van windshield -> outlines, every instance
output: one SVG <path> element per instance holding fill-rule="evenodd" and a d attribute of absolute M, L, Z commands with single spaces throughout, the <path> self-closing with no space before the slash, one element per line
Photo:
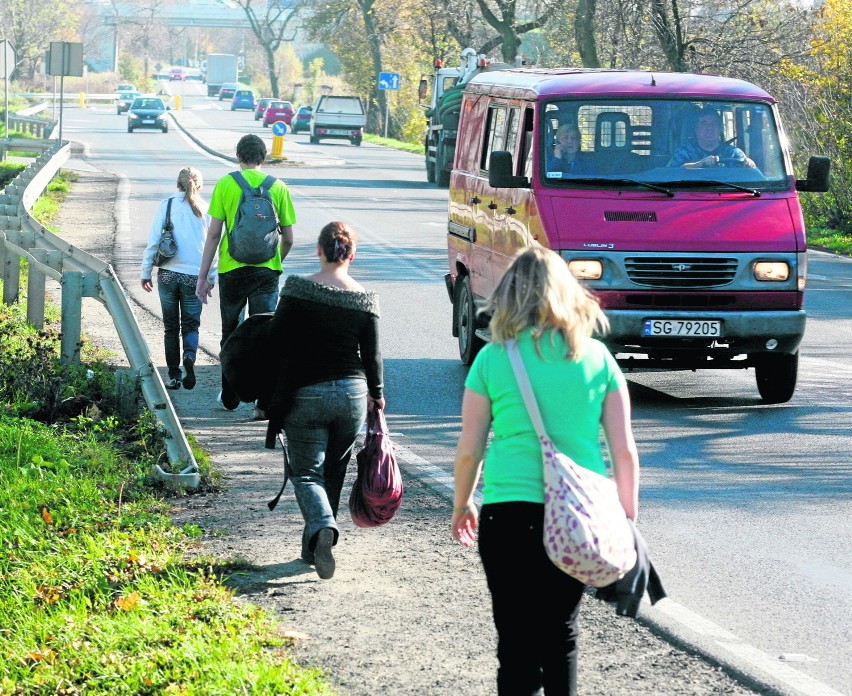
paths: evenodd
<path fill-rule="evenodd" d="M 637 100 L 581 100 L 550 101 L 544 107 L 541 138 L 545 146 L 540 149 L 540 164 L 543 181 L 554 186 L 587 185 L 590 180 L 613 180 L 613 186 L 623 186 L 624 181 L 644 182 L 672 188 L 707 189 L 734 184 L 760 190 L 788 188 L 789 184 L 773 110 L 765 103 L 727 101 Z"/>

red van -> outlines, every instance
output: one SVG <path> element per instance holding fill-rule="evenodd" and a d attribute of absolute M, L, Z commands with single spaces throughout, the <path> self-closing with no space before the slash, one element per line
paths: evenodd
<path fill-rule="evenodd" d="M 827 191 L 830 161 L 822 156 L 810 158 L 807 179 L 796 181 L 774 97 L 743 80 L 704 75 L 632 71 L 518 68 L 479 74 L 465 88 L 454 167 L 450 179 L 447 288 L 454 308 L 452 326 L 463 362 L 470 364 L 487 337 L 487 318 L 476 314 L 476 301 L 489 295 L 519 249 L 537 242 L 559 252 L 576 276 L 599 297 L 612 328 L 604 340 L 623 368 L 680 370 L 754 368 L 760 397 L 770 403 L 786 402 L 794 394 L 805 315 L 802 309 L 806 270 L 804 223 L 796 191 Z"/>

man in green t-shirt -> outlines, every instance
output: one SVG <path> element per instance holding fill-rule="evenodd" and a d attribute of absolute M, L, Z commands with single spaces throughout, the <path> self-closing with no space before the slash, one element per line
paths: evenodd
<path fill-rule="evenodd" d="M 204 304 L 213 293 L 213 284 L 208 281 L 208 272 L 218 250 L 218 276 L 220 284 L 220 309 L 222 326 L 221 347 L 239 323 L 247 305 L 249 315 L 274 312 L 277 304 L 279 277 L 282 272 L 282 263 L 293 244 L 294 209 L 288 188 L 283 181 L 277 180 L 269 191 L 278 216 L 280 241 L 275 256 L 265 263 L 247 264 L 236 261 L 228 252 L 228 234 L 223 234 L 223 229 L 233 229 L 236 212 L 242 196 L 242 189 L 232 176 L 228 175 L 219 179 L 212 193 L 208 212 L 211 220 L 202 257 L 196 294 Z M 268 175 L 260 170 L 267 153 L 265 143 L 257 135 L 244 135 L 237 144 L 236 154 L 243 176 L 251 187 L 258 187 Z M 217 399 L 226 410 L 234 410 L 241 402 L 222 374 L 222 389 Z"/>

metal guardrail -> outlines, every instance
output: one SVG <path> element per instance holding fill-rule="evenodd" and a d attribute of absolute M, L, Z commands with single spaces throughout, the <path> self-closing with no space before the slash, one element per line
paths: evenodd
<path fill-rule="evenodd" d="M 81 340 L 82 297 L 92 297 L 104 304 L 112 319 L 131 367 L 139 379 L 143 396 L 148 407 L 168 433 L 165 444 L 170 463 L 177 473 L 168 473 L 155 464 L 153 475 L 194 488 L 201 484 L 198 467 L 161 378 L 150 357 L 148 348 L 124 291 L 111 265 L 69 244 L 42 226 L 30 215 L 29 210 L 70 155 L 70 144 L 23 139 L 4 141 L 3 147 L 32 151 L 41 150 L 42 154 L 9 184 L 0 195 L 0 268 L 3 280 L 3 303 L 8 304 L 19 301 L 21 258 L 27 259 L 27 321 L 38 329 L 44 325 L 45 284 L 48 277 L 61 282 L 61 361 L 65 364 L 79 364 Z"/>

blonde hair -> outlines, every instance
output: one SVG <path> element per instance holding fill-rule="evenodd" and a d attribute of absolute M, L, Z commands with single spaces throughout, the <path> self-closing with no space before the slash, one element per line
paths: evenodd
<path fill-rule="evenodd" d="M 195 215 L 200 218 L 204 215 L 203 207 L 204 203 L 200 196 L 199 192 L 203 184 L 203 179 L 200 171 L 190 165 L 180 170 L 177 181 L 177 188 L 184 193 L 184 200 L 188 202 Z"/>
<path fill-rule="evenodd" d="M 482 311 L 493 312 L 490 324 L 492 339 L 499 342 L 515 339 L 526 329 L 530 329 L 538 352 L 541 356 L 541 339 L 547 333 L 554 342 L 557 333 L 563 337 L 567 347 L 567 357 L 571 359 L 581 356 L 583 340 L 596 332 L 605 333 L 608 329 L 608 322 L 596 299 L 577 281 L 568 269 L 566 262 L 555 252 L 539 245 L 534 245 L 519 253 L 496 287 Z"/>

